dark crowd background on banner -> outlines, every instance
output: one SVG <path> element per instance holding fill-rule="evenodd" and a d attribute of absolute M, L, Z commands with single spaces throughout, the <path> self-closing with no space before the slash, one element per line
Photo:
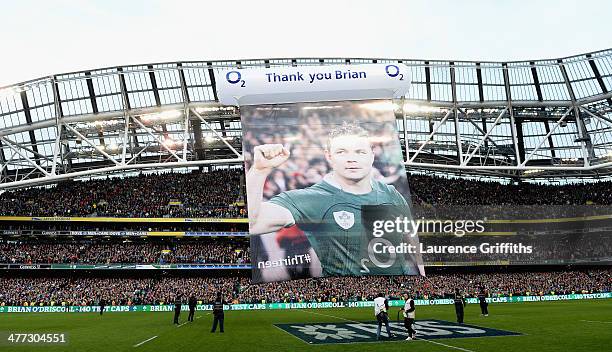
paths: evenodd
<path fill-rule="evenodd" d="M 374 178 L 392 185 L 403 195 L 409 197 L 410 193 L 403 164 L 403 158 L 396 130 L 395 119 L 389 120 L 390 111 L 387 107 L 389 103 L 380 101 L 358 103 L 334 102 L 324 103 L 310 103 L 241 107 L 244 129 L 243 146 L 246 171 L 250 169 L 253 158 L 252 153 L 254 147 L 263 144 L 282 144 L 289 147 L 292 156 L 288 161 L 274 170 L 265 185 L 264 192 L 264 201 L 284 191 L 305 188 L 320 182 L 331 169 L 324 157 L 325 144 L 328 136 L 330 125 L 341 125 L 344 121 L 354 122 L 359 115 L 361 120 L 359 125 L 369 132 L 375 157 L 374 166 Z"/>

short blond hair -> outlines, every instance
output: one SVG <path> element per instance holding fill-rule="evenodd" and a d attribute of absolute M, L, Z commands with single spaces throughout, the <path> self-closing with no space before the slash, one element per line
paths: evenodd
<path fill-rule="evenodd" d="M 337 126 L 330 131 L 327 138 L 326 147 L 329 151 L 331 147 L 331 140 L 338 137 L 347 136 L 353 136 L 369 138 L 369 134 L 367 130 L 360 126 L 356 123 L 344 121 L 341 125 Z"/>

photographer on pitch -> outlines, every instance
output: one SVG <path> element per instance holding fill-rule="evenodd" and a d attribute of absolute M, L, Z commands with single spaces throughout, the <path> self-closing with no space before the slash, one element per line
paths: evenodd
<path fill-rule="evenodd" d="M 381 329 L 384 322 L 386 329 L 389 338 L 393 337 L 390 331 L 389 321 L 388 316 L 388 308 L 389 310 L 388 300 L 384 297 L 382 293 L 379 293 L 376 299 L 374 299 L 374 303 L 375 315 L 378 323 L 377 330 L 377 340 L 380 340 Z"/>
<path fill-rule="evenodd" d="M 405 303 L 404 307 L 400 309 L 403 313 L 404 319 L 404 326 L 407 330 L 409 335 L 405 340 L 412 340 L 416 334 L 416 329 L 415 331 L 413 327 L 415 323 L 415 306 L 413 296 L 411 293 L 408 293 Z"/>

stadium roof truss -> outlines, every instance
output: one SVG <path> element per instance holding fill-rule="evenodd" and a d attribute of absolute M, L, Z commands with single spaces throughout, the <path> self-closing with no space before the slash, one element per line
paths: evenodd
<path fill-rule="evenodd" d="M 46 184 L 77 177 L 133 170 L 242 163 L 241 127 L 239 108 L 217 104 L 215 76 L 219 69 L 232 68 L 400 62 L 410 66 L 413 81 L 410 94 L 396 104 L 397 124 L 407 167 L 416 170 L 429 170 L 519 178 L 568 177 L 594 177 L 612 174 L 612 49 L 554 60 L 538 60 L 515 62 L 469 62 L 375 59 L 285 59 L 185 62 L 116 67 L 50 76 L 0 89 L 0 189 Z"/>

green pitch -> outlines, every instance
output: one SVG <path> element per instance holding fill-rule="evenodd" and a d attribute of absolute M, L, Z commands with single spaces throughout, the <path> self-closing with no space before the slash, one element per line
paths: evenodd
<path fill-rule="evenodd" d="M 523 335 L 468 338 L 443 338 L 431 340 L 366 342 L 333 344 L 309 344 L 276 326 L 275 324 L 323 324 L 366 322 L 374 320 L 372 308 L 313 309 L 307 310 L 227 311 L 225 321 L 225 333 L 210 334 L 212 316 L 206 312 L 197 312 L 195 321 L 178 326 L 172 324 L 173 313 L 107 313 L 103 316 L 93 313 L 44 313 L 32 314 L 9 313 L 0 315 L 0 351 L 111 351 L 241 351 L 373 351 L 474 351 L 520 352 L 529 351 L 609 351 L 612 344 L 612 300 L 594 300 L 590 301 L 569 301 L 510 304 L 490 304 L 490 317 L 480 317 L 478 305 L 467 305 L 465 323 L 470 325 L 515 332 Z M 12 345 L 6 340 L 9 333 L 66 333 L 68 343 L 55 345 Z M 430 319 L 455 322 L 453 306 L 417 306 L 417 321 Z M 392 308 L 390 314 L 391 320 L 396 320 L 398 308 Z M 186 322 L 187 312 L 181 312 L 181 323 Z"/>

